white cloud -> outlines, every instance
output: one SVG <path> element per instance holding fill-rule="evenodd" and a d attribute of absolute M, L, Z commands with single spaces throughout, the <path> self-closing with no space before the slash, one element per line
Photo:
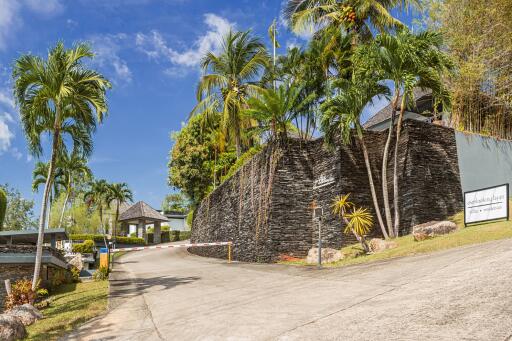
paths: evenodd
<path fill-rule="evenodd" d="M 218 54 L 222 44 L 222 37 L 231 29 L 236 25 L 223 17 L 210 13 L 204 14 L 204 22 L 207 27 L 207 31 L 196 39 L 191 48 L 182 51 L 169 47 L 163 36 L 156 29 L 149 34 L 137 33 L 135 41 L 136 45 L 140 51 L 144 52 L 150 59 L 160 60 L 162 59 L 171 63 L 173 67 L 166 69 L 165 73 L 172 76 L 181 76 L 186 71 L 179 70 L 177 67 L 193 68 L 198 66 L 202 57 L 206 52 L 211 51 Z"/>
<path fill-rule="evenodd" d="M 93 36 L 90 40 L 92 44 L 95 56 L 92 62 L 102 68 L 106 68 L 108 71 L 113 73 L 112 80 L 117 83 L 128 83 L 132 81 L 132 73 L 126 61 L 121 58 L 119 54 L 123 43 L 128 39 L 126 34 L 121 33 L 114 35 L 101 35 Z"/>
<path fill-rule="evenodd" d="M 41 15 L 48 16 L 53 16 L 62 13 L 64 9 L 64 7 L 60 0 L 25 0 L 27 7 L 31 10 Z"/>
<path fill-rule="evenodd" d="M 51 17 L 59 14 L 64 10 L 64 6 L 62 5 L 61 0 L 0 0 L 0 50 L 6 49 L 10 38 L 14 36 L 14 34 L 23 24 L 21 9 L 26 8 L 39 15 L 46 17 Z"/>
<path fill-rule="evenodd" d="M 14 100 L 10 95 L 8 91 L 4 89 L 0 89 L 0 105 L 3 105 L 13 109 L 15 108 L 15 104 Z"/>
<path fill-rule="evenodd" d="M 7 41 L 10 36 L 14 30 L 21 25 L 21 21 L 19 18 L 20 3 L 16 0 L 0 0 L 0 50 L 4 50 L 7 46 Z"/>
<path fill-rule="evenodd" d="M 12 132 L 7 124 L 8 119 L 5 115 L 1 115 L 3 116 L 0 116 L 0 154 L 4 153 L 4 152 L 8 151 L 11 145 L 11 142 L 14 137 L 14 133 Z"/>

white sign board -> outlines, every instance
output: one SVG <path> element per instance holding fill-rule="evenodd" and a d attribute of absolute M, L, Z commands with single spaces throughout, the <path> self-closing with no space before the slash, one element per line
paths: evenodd
<path fill-rule="evenodd" d="M 508 203 L 509 191 L 508 184 L 502 185 L 464 193 L 464 214 L 465 224 L 487 221 L 506 218 L 508 220 Z"/>
<path fill-rule="evenodd" d="M 326 176 L 325 174 L 321 174 L 318 178 L 314 180 L 313 187 L 314 190 L 320 188 L 333 184 L 335 181 L 334 177 L 330 176 Z"/>

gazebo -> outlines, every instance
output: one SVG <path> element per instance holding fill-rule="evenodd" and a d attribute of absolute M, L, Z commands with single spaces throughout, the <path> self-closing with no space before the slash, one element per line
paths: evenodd
<path fill-rule="evenodd" d="M 166 217 L 158 212 L 146 203 L 141 200 L 130 207 L 119 216 L 119 221 L 123 230 L 128 230 L 128 225 L 137 225 L 137 236 L 144 239 L 147 243 L 146 224 L 154 224 L 154 243 L 156 244 L 161 242 L 161 223 L 169 221 Z"/>

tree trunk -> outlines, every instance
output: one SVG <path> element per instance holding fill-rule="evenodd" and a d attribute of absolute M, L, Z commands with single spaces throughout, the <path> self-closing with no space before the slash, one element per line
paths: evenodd
<path fill-rule="evenodd" d="M 394 233 L 398 238 L 399 230 L 400 219 L 399 206 L 399 201 L 398 194 L 399 196 L 398 171 L 398 161 L 399 141 L 400 137 L 404 111 L 405 111 L 405 106 L 406 94 L 404 93 L 402 97 L 400 115 L 397 124 L 397 128 L 395 148 L 393 167 L 393 189 L 394 215 Z"/>
<path fill-rule="evenodd" d="M 353 230 L 355 229 L 351 229 L 351 231 L 355 237 L 362 246 L 365 252 L 368 253 L 370 252 L 369 246 L 368 245 L 364 237 L 365 236 L 360 236 Z"/>
<path fill-rule="evenodd" d="M 38 238 L 37 242 L 35 262 L 34 273 L 32 283 L 32 291 L 36 291 L 39 280 L 41 266 L 42 260 L 42 256 L 44 237 L 44 230 L 46 217 L 48 206 L 49 193 L 51 189 L 53 173 L 56 157 L 58 144 L 59 132 L 55 131 L 53 135 L 52 151 L 51 158 L 46 181 L 45 186 L 41 210 L 39 223 Z"/>
<path fill-rule="evenodd" d="M 105 228 L 103 222 L 103 210 L 101 205 L 99 210 L 100 218 L 100 227 L 102 231 L 104 243 L 106 248 L 108 249 L 108 246 L 106 238 L 106 233 Z"/>
<path fill-rule="evenodd" d="M 369 183 L 374 206 L 378 222 L 382 232 L 385 239 L 388 239 L 389 237 L 381 215 L 380 209 L 373 179 L 370 162 L 367 149 L 362 134 L 358 134 L 358 138 L 361 144 L 362 149 L 366 167 L 368 175 Z"/>
<path fill-rule="evenodd" d="M 114 227 L 114 237 L 113 235 L 114 248 L 115 248 L 117 236 L 117 227 L 119 215 L 119 210 L 120 202 L 121 201 L 117 200 L 116 214 L 115 218 Z"/>
<path fill-rule="evenodd" d="M 241 140 L 240 133 L 239 130 L 235 138 L 236 150 L 237 159 L 240 158 L 241 154 L 242 154 L 241 149 Z"/>
<path fill-rule="evenodd" d="M 387 174 L 388 156 L 390 143 L 394 128 L 395 112 L 396 106 L 400 92 L 397 86 L 395 86 L 396 93 L 392 103 L 392 114 L 388 134 L 384 148 L 382 166 L 382 187 L 384 206 L 387 228 L 389 232 L 390 237 L 393 238 L 395 237 L 390 207 L 389 204 L 389 198 L 387 182 Z"/>
<path fill-rule="evenodd" d="M 59 222 L 59 228 L 63 227 L 62 226 L 65 211 L 69 198 L 69 189 L 66 193 L 65 201 L 64 201 L 60 217 Z"/>

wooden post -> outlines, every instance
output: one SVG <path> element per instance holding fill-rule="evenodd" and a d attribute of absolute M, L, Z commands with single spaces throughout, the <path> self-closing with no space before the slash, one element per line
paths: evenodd
<path fill-rule="evenodd" d="M 231 243 L 229 243 L 228 246 L 228 263 L 231 263 L 232 254 L 230 253 L 232 252 L 231 247 Z"/>
<path fill-rule="evenodd" d="M 10 279 L 6 279 L 5 282 L 5 287 L 7 295 L 11 295 L 12 294 L 11 285 Z"/>

